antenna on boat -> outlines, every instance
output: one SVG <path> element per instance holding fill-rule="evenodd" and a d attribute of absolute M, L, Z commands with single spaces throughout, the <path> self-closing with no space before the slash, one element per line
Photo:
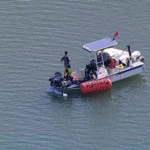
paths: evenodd
<path fill-rule="evenodd" d="M 131 61 L 131 54 L 130 45 L 127 45 L 128 50 L 130 58 Z"/>

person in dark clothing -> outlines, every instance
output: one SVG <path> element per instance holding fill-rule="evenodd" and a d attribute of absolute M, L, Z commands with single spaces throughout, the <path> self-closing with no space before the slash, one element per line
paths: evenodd
<path fill-rule="evenodd" d="M 107 52 L 101 51 L 103 52 L 99 51 L 98 50 L 97 57 L 97 62 L 99 67 L 101 67 L 104 61 L 104 65 L 107 66 L 108 62 L 107 57 L 108 59 L 109 55 Z"/>
<path fill-rule="evenodd" d="M 95 69 L 95 64 L 91 63 L 93 64 L 86 65 L 85 70 L 85 77 L 88 81 L 89 80 L 93 78 L 93 73 L 97 79 L 96 67 Z"/>
<path fill-rule="evenodd" d="M 111 61 L 111 57 L 109 56 L 108 56 L 106 61 L 104 63 L 105 67 L 108 67 L 110 65 Z"/>
<path fill-rule="evenodd" d="M 61 81 L 63 81 L 62 74 L 60 72 L 56 72 L 53 77 L 49 78 L 50 84 L 50 86 L 57 87 L 59 87 L 60 89 L 61 85 Z"/>
<path fill-rule="evenodd" d="M 92 79 L 91 78 L 90 71 L 91 73 L 91 65 L 89 64 L 90 65 L 86 65 L 85 70 L 85 78 L 88 80 Z"/>
<path fill-rule="evenodd" d="M 103 53 L 100 51 L 98 51 L 97 54 L 97 64 L 100 68 L 101 67 L 103 63 L 101 54 Z"/>
<path fill-rule="evenodd" d="M 90 62 L 91 72 L 91 73 L 95 75 L 96 79 L 97 77 L 97 72 L 96 74 L 97 68 L 95 60 L 93 60 Z"/>
<path fill-rule="evenodd" d="M 65 55 L 66 56 L 62 57 L 61 62 L 64 61 L 64 66 L 66 69 L 69 65 L 71 68 L 70 63 L 71 59 L 67 56 L 68 52 L 69 51 L 65 51 Z"/>

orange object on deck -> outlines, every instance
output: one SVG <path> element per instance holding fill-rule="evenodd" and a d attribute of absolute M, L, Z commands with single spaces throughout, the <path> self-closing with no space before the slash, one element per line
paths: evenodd
<path fill-rule="evenodd" d="M 90 93 L 103 90 L 110 89 L 112 87 L 112 83 L 110 79 L 106 78 L 107 79 L 102 79 L 86 82 L 82 83 L 80 86 L 80 88 L 81 92 L 85 94 L 86 93 Z"/>

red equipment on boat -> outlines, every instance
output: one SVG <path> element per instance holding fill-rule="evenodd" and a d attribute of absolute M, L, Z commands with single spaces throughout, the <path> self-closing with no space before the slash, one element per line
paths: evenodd
<path fill-rule="evenodd" d="M 104 79 L 96 80 L 82 83 L 80 86 L 80 88 L 81 92 L 85 94 L 86 93 L 90 93 L 103 90 L 110 89 L 112 87 L 112 83 L 110 79 L 106 78 Z"/>

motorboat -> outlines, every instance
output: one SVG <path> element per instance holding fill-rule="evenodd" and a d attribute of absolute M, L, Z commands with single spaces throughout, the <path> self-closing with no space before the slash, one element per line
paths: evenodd
<path fill-rule="evenodd" d="M 114 47 L 119 44 L 116 42 L 115 38 L 111 39 L 112 38 L 105 38 L 100 40 L 99 40 L 83 45 L 82 49 L 89 53 L 89 64 L 85 64 L 85 68 L 74 71 L 71 74 L 72 80 L 64 80 L 63 77 L 62 73 L 58 72 L 57 71 L 51 79 L 50 77 L 50 83 L 53 79 L 53 85 L 48 86 L 47 91 L 48 92 L 54 92 L 61 95 L 62 94 L 63 96 L 67 96 L 69 91 L 76 90 L 81 90 L 82 93 L 89 93 L 102 90 L 110 89 L 112 85 L 113 82 L 121 80 L 141 73 L 145 65 L 144 61 L 144 57 L 142 56 L 140 51 L 137 50 L 132 52 L 129 44 L 122 50 Z"/>

